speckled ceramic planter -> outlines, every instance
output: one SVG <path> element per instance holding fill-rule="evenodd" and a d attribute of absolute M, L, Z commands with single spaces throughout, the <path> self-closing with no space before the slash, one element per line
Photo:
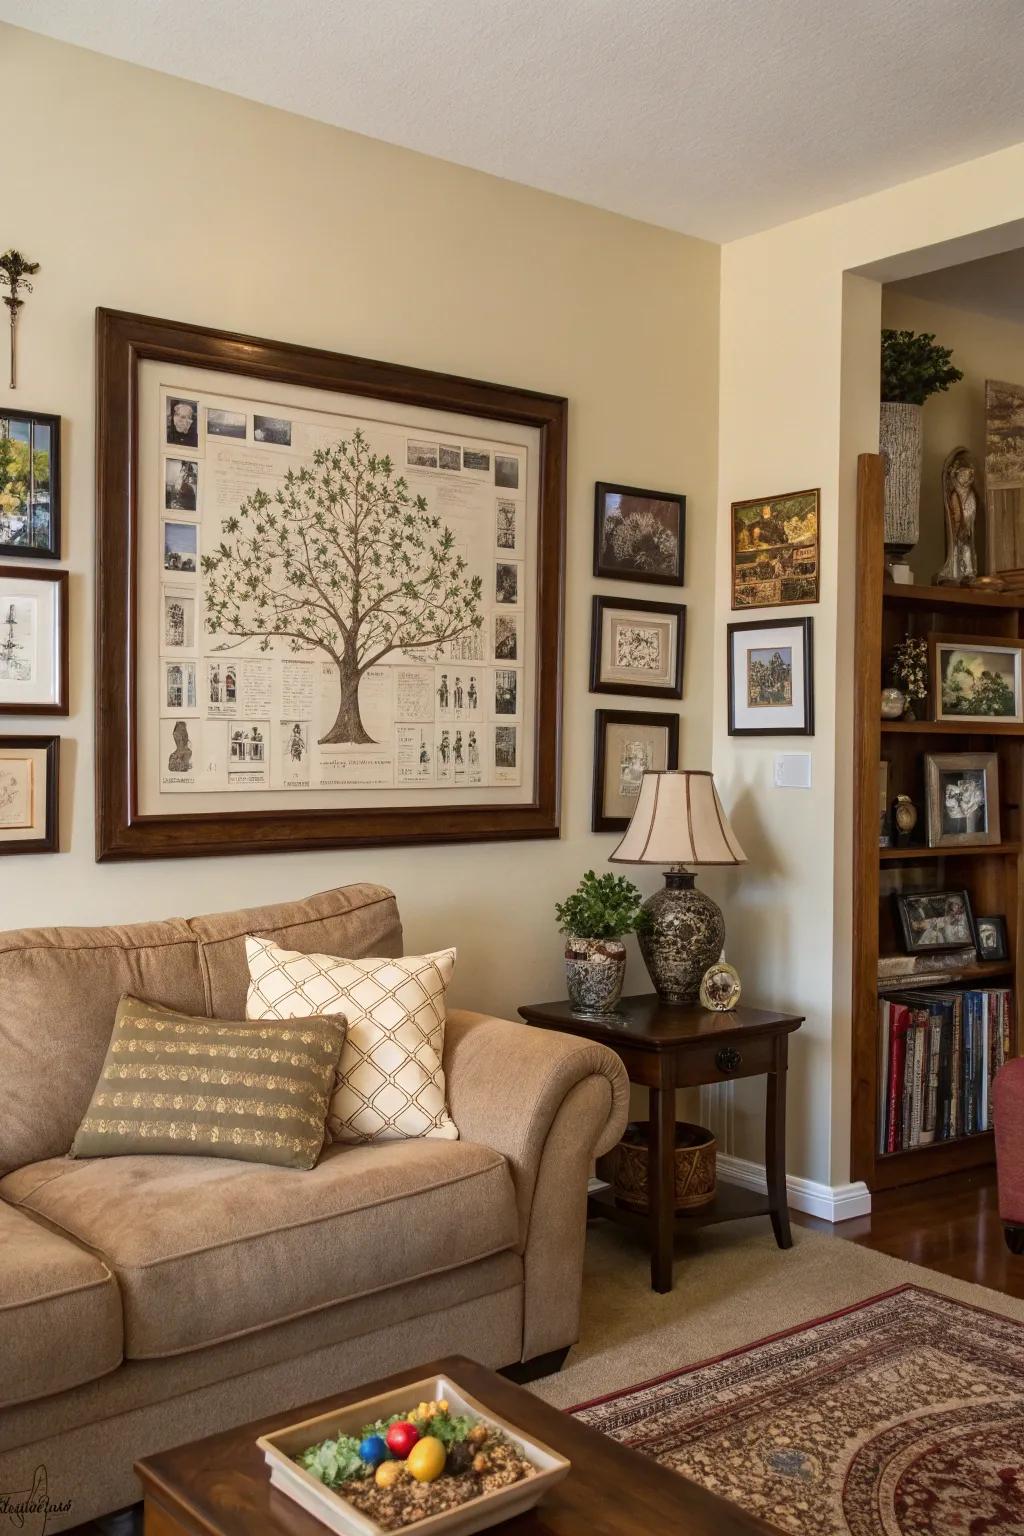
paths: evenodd
<path fill-rule="evenodd" d="M 625 973 L 626 953 L 624 943 L 615 939 L 588 939 L 569 935 L 566 941 L 565 954 L 568 997 L 575 1013 L 600 1014 L 613 1012 L 621 996 Z"/>
<path fill-rule="evenodd" d="M 697 998 L 704 973 L 721 955 L 725 934 L 724 918 L 716 902 L 694 886 L 694 875 L 688 871 L 668 870 L 665 875 L 666 886 L 644 902 L 645 921 L 638 930 L 640 948 L 655 988 L 662 1001 L 672 1004 L 689 1004 Z"/>

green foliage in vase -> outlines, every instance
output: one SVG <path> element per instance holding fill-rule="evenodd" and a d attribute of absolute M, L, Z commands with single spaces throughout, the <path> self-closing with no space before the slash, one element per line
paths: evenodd
<path fill-rule="evenodd" d="M 922 405 L 932 394 L 944 391 L 963 378 L 963 372 L 951 363 L 952 350 L 936 344 L 934 333 L 918 333 L 908 330 L 883 329 L 881 352 L 881 401 Z"/>
<path fill-rule="evenodd" d="M 560 931 L 580 938 L 599 939 L 616 939 L 637 929 L 641 922 L 642 894 L 634 884 L 623 876 L 607 873 L 598 878 L 591 869 L 583 876 L 576 891 L 556 907 Z"/>
<path fill-rule="evenodd" d="M 350 439 L 315 451 L 310 462 L 287 474 L 272 495 L 258 488 L 222 526 L 223 539 L 203 560 L 206 631 L 240 643 L 255 639 L 264 652 L 279 639 L 293 652 L 321 651 L 336 665 L 341 692 L 338 715 L 320 743 L 343 744 L 372 742 L 359 713 L 359 684 L 363 674 L 393 651 L 431 651 L 481 625 L 482 578 L 470 576 L 465 558 L 456 550 L 454 533 L 429 511 L 424 496 L 413 496 L 389 456 L 376 456 L 360 429 Z"/>

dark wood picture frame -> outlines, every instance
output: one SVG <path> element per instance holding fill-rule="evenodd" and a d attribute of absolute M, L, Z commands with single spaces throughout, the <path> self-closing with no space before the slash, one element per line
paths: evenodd
<path fill-rule="evenodd" d="M 977 950 L 977 931 L 970 897 L 967 890 L 958 888 L 944 891 L 930 891 L 910 890 L 893 892 L 893 899 L 901 936 L 907 954 L 927 954 L 973 946 Z M 963 901 L 970 932 L 968 939 L 934 944 L 922 944 L 914 940 L 906 907 L 907 902 L 932 897 L 955 897 Z"/>
<path fill-rule="evenodd" d="M 727 624 L 727 688 L 728 734 L 732 736 L 814 736 L 814 690 L 813 617 L 805 616 L 801 618 L 770 620 L 740 621 Z M 804 651 L 804 689 L 803 696 L 804 724 L 800 726 L 783 726 L 749 727 L 736 725 L 735 692 L 736 682 L 732 640 L 735 632 L 762 630 L 773 630 L 789 627 L 802 631 Z"/>
<path fill-rule="evenodd" d="M 5 579 L 20 581 L 38 581 L 55 586 L 59 631 L 56 654 L 58 698 L 52 703 L 0 702 L 0 715 L 35 715 L 68 716 L 70 709 L 69 690 L 69 573 L 65 570 L 37 569 L 0 564 L 0 583 Z"/>
<path fill-rule="evenodd" d="M 679 700 L 683 695 L 686 619 L 686 605 L 650 600 L 626 598 L 596 594 L 593 598 L 592 607 L 590 673 L 590 692 L 597 693 Z M 615 681 L 601 681 L 601 658 L 603 615 L 606 608 L 625 610 L 671 617 L 676 623 L 676 652 L 672 683 L 666 686 L 653 686 Z"/>
<path fill-rule="evenodd" d="M 59 852 L 59 793 L 60 737 L 56 735 L 43 736 L 25 735 L 0 735 L 0 747 L 27 751 L 44 750 L 46 755 L 46 777 L 44 834 L 39 838 L 5 840 L 0 828 L 0 856 Z"/>
<path fill-rule="evenodd" d="M 595 486 L 593 572 L 596 578 L 659 585 L 682 586 L 684 582 L 685 558 L 686 499 L 682 493 L 663 492 L 608 482 L 597 482 Z M 672 572 L 662 574 L 641 570 L 631 571 L 609 566 L 603 560 L 604 504 L 607 494 L 616 494 L 654 501 L 673 503 L 677 506 L 679 522 L 676 561 Z"/>
<path fill-rule="evenodd" d="M 96 783 L 97 860 L 195 856 L 388 844 L 555 837 L 559 836 L 561 686 L 568 403 L 562 397 L 102 308 L 97 310 L 97 384 L 98 406 L 96 589 Z M 139 813 L 136 699 L 139 367 L 147 359 L 526 425 L 539 432 L 538 561 L 534 796 L 527 804 L 218 812 L 146 816 Z"/>
<path fill-rule="evenodd" d="M 45 545 L 23 545 L 0 542 L 0 559 L 21 559 L 60 560 L 61 553 L 61 416 L 53 414 L 0 407 L 0 422 L 14 420 L 47 427 L 50 433 L 49 468 L 49 542 Z"/>
<path fill-rule="evenodd" d="M 663 727 L 667 733 L 666 770 L 678 769 L 679 731 L 680 717 L 676 712 L 650 710 L 636 711 L 604 710 L 599 708 L 595 713 L 594 767 L 592 797 L 592 832 L 622 832 L 629 824 L 630 817 L 609 816 L 603 813 L 606 766 L 606 739 L 608 726 L 615 724 Z"/>
<path fill-rule="evenodd" d="M 975 929 L 978 937 L 977 954 L 979 962 L 1007 962 L 1010 958 L 1010 952 L 1007 921 L 1005 916 L 997 914 L 985 915 L 977 914 L 975 918 Z M 998 938 L 996 950 L 985 951 L 981 938 L 981 924 L 990 924 L 995 928 Z"/>

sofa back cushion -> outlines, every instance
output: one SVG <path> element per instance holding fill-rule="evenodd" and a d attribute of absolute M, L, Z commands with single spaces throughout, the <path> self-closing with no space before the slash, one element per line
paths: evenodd
<path fill-rule="evenodd" d="M 119 1000 L 126 993 L 188 1014 L 244 1019 L 248 977 L 244 939 L 247 932 L 261 933 L 294 949 L 320 950 L 355 957 L 402 954 L 402 935 L 395 897 L 382 886 L 360 884 L 322 893 L 305 900 L 213 916 L 111 927 L 30 929 L 0 933 L 0 1176 L 26 1164 L 66 1154 L 87 1108 L 109 1044 Z"/>

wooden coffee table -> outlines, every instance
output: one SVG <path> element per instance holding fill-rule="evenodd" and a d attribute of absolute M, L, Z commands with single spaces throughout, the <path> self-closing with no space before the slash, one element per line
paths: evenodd
<path fill-rule="evenodd" d="M 267 1467 L 256 1445 L 257 1435 L 434 1374 L 447 1374 L 495 1412 L 565 1455 L 573 1463 L 571 1472 L 536 1509 L 493 1528 L 508 1536 L 671 1536 L 777 1536 L 776 1529 L 684 1478 L 587 1427 L 485 1367 L 457 1355 L 418 1367 L 308 1406 L 291 1410 L 143 1460 L 136 1467 L 145 1497 L 145 1536 L 323 1536 L 327 1528 L 271 1485 Z"/>

